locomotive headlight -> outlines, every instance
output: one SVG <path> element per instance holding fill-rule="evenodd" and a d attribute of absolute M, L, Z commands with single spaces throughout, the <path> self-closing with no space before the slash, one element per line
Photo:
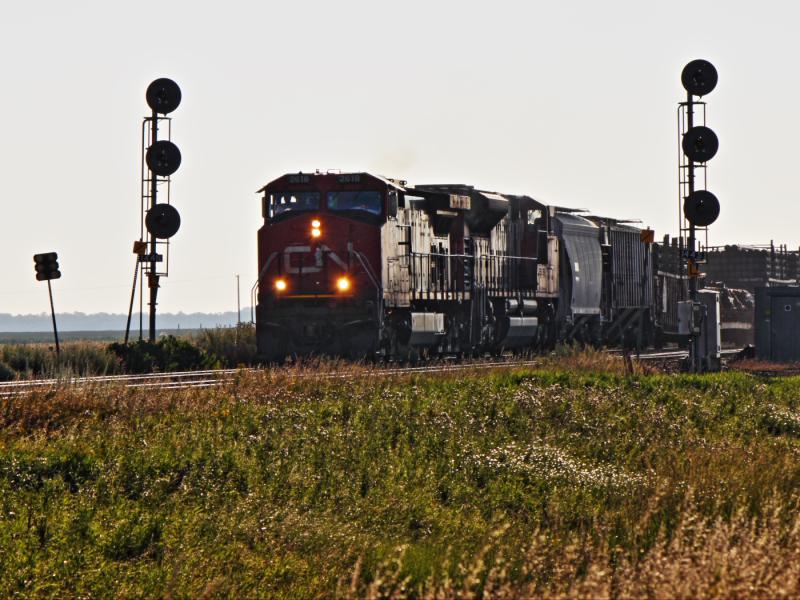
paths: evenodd
<path fill-rule="evenodd" d="M 311 235 L 314 238 L 319 238 L 321 235 L 321 224 L 320 220 L 314 219 L 311 223 L 312 226 Z"/>
<path fill-rule="evenodd" d="M 347 277 L 341 277 L 337 280 L 336 284 L 339 291 L 344 292 L 349 291 L 351 284 Z"/>
<path fill-rule="evenodd" d="M 287 288 L 287 282 L 283 279 L 277 279 L 275 282 L 275 288 L 278 292 L 282 292 L 286 290 Z"/>

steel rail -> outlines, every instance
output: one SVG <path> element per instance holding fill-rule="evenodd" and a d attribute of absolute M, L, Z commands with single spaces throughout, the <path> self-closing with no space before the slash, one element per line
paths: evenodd
<path fill-rule="evenodd" d="M 256 367 L 126 375 L 113 375 L 0 382 L 0 399 L 29 394 L 38 390 L 50 390 L 67 387 L 80 387 L 97 384 L 105 385 L 120 384 L 127 388 L 142 389 L 179 389 L 212 387 L 231 382 L 241 373 L 264 373 L 277 371 L 298 379 L 344 379 L 361 376 L 397 376 L 434 373 L 442 373 L 499 368 L 516 368 L 537 366 L 541 364 L 541 359 L 507 359 L 445 364 L 430 364 L 418 366 L 368 366 L 362 371 L 357 373 L 336 371 L 303 371 L 292 373 L 286 368 L 271 369 L 267 367 Z M 642 352 L 638 357 L 630 353 L 630 358 L 637 361 L 678 360 L 688 357 L 688 350 Z M 738 353 L 738 349 L 721 351 L 723 355 L 729 356 Z M 613 351 L 614 354 L 621 355 L 621 351 Z"/>

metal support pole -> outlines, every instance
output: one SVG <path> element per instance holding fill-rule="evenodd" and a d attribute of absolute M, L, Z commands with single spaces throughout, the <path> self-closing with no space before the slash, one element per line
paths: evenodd
<path fill-rule="evenodd" d="M 139 262 L 139 267 L 142 273 L 142 276 L 139 283 L 139 342 L 143 341 L 143 296 L 144 264 Z"/>
<path fill-rule="evenodd" d="M 55 342 L 57 356 L 60 354 L 60 348 L 55 315 L 53 297 L 51 285 L 51 281 L 49 279 L 47 280 L 51 312 Z"/>
<path fill-rule="evenodd" d="M 155 236 L 148 234 L 150 239 L 150 270 L 148 274 L 148 286 L 150 291 L 149 310 L 149 342 L 155 342 L 156 334 L 156 316 L 157 296 L 159 284 L 159 277 L 156 272 L 157 265 L 156 258 L 157 244 Z M 151 169 L 150 173 L 151 179 L 151 189 L 150 208 L 152 209 L 156 206 L 157 188 L 157 176 Z M 158 128 L 158 119 L 156 111 L 153 109 L 151 124 L 151 147 L 157 142 Z"/>
<path fill-rule="evenodd" d="M 159 284 L 159 276 L 151 272 L 148 277 L 148 286 L 150 291 L 149 308 L 150 306 L 149 321 L 149 342 L 155 342 L 156 336 L 156 315 L 157 295 Z"/>
<path fill-rule="evenodd" d="M 237 291 L 237 326 L 241 324 L 241 319 L 240 296 L 240 278 L 239 274 L 236 275 Z"/>
<path fill-rule="evenodd" d="M 639 313 L 637 334 L 636 351 L 637 359 L 640 359 L 641 350 L 643 343 L 643 331 L 645 311 L 644 307 L 646 302 L 646 290 L 648 267 L 648 260 L 651 247 L 649 243 L 644 244 L 644 258 L 643 271 L 640 284 L 641 284 L 640 312 Z"/>
<path fill-rule="evenodd" d="M 693 305 L 693 312 L 698 299 L 697 268 L 695 255 L 696 234 L 695 225 L 690 222 L 689 227 L 689 236 L 687 242 L 687 249 L 688 257 L 687 261 L 689 280 L 689 298 Z M 700 356 L 700 336 L 695 333 L 694 322 L 690 334 L 690 356 L 691 370 L 698 373 L 701 369 Z M 688 157 L 688 196 L 692 195 L 695 190 L 695 184 L 694 161 Z M 693 110 L 693 95 L 687 91 L 687 132 L 693 128 L 694 115 Z"/>
<path fill-rule="evenodd" d="M 140 267 L 139 256 L 137 253 L 136 257 L 136 261 L 133 279 L 132 291 L 131 296 L 129 307 L 129 311 L 127 319 L 126 330 L 125 334 L 124 343 L 127 344 L 129 339 L 130 328 L 137 284 L 138 274 Z"/>

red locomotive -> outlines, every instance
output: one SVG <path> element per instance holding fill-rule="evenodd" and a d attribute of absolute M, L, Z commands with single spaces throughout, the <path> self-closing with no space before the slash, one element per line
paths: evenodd
<path fill-rule="evenodd" d="M 367 354 L 377 346 L 377 330 L 382 306 L 380 290 L 381 262 L 381 227 L 386 223 L 390 200 L 396 204 L 400 186 L 390 181 L 362 173 L 346 174 L 299 174 L 286 175 L 262 187 L 264 224 L 258 235 L 259 261 L 259 283 L 257 323 L 259 353 L 269 360 L 280 360 L 288 353 Z"/>
<path fill-rule="evenodd" d="M 558 340 L 601 341 L 612 336 L 623 340 L 633 326 L 650 338 L 657 323 L 653 311 L 651 246 L 640 241 L 638 231 L 613 220 L 581 216 L 577 211 L 542 204 L 530 197 L 482 191 L 467 185 L 411 185 L 365 173 L 286 174 L 262 187 L 264 223 L 258 234 L 259 260 L 257 320 L 258 351 L 266 361 L 280 361 L 288 355 L 330 354 L 353 357 L 384 356 L 407 358 L 440 353 L 472 354 L 552 345 Z"/>

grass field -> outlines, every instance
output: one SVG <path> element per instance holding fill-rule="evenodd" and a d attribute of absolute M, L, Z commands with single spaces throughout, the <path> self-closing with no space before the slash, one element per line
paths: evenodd
<path fill-rule="evenodd" d="M 320 366 L 279 373 L 242 374 L 236 383 L 221 389 L 148 392 L 109 387 L 62 391 L 3 401 L 0 417 L 0 596 L 137 597 L 508 597 L 797 597 L 800 593 L 800 520 L 797 513 L 800 478 L 800 378 L 761 379 L 741 373 L 696 376 L 641 374 L 629 378 L 615 357 L 575 355 L 544 360 L 540 370 L 387 378 L 350 366 L 351 379 L 313 378 Z"/>
<path fill-rule="evenodd" d="M 59 331 L 59 342 L 87 341 L 110 342 L 123 342 L 126 332 L 117 330 L 89 330 L 85 331 Z M 0 332 L 0 344 L 47 344 L 54 347 L 54 335 L 52 331 L 43 332 Z M 201 334 L 206 329 L 159 329 L 157 335 L 192 336 Z M 139 339 L 138 322 L 136 329 L 131 331 L 130 336 L 131 341 Z M 147 330 L 143 335 L 147 338 Z"/>
<path fill-rule="evenodd" d="M 64 378 L 127 373 L 146 373 L 158 371 L 193 370 L 220 367 L 234 367 L 257 364 L 257 355 L 254 325 L 243 323 L 238 326 L 198 330 L 176 330 L 181 333 L 176 336 L 161 332 L 156 344 L 132 342 L 128 345 L 103 341 L 104 332 L 95 332 L 99 337 L 95 340 L 82 338 L 75 341 L 62 341 L 60 354 L 56 353 L 52 344 L 32 342 L 11 342 L 12 337 L 0 338 L 0 381 L 37 378 Z"/>

